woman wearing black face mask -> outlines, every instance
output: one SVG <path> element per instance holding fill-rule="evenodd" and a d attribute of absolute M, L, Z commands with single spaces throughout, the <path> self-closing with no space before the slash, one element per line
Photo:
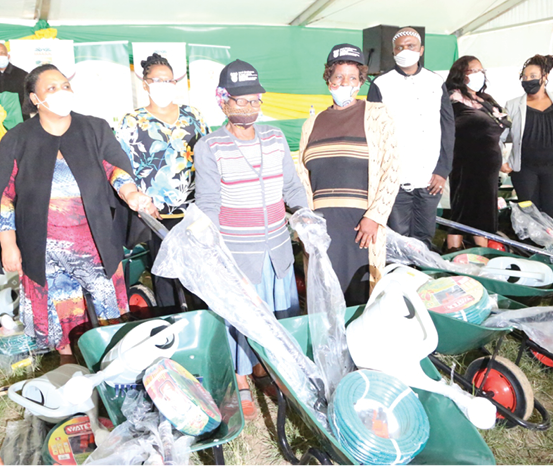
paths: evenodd
<path fill-rule="evenodd" d="M 525 92 L 522 96 L 507 102 L 506 107 L 508 113 L 512 118 L 512 128 L 508 131 L 504 132 L 501 138 L 503 142 L 512 141 L 513 145 L 509 160 L 502 168 L 503 172 L 511 173 L 511 178 L 518 197 L 519 201 L 531 201 L 542 211 L 553 217 L 553 96 L 546 89 L 548 74 L 553 67 L 553 56 L 546 56 L 536 55 L 526 61 L 520 74 L 521 84 Z"/>

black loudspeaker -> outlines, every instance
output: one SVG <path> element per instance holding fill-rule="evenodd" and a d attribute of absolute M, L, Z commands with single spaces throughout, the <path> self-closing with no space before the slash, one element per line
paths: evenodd
<path fill-rule="evenodd" d="M 400 28 L 399 26 L 383 25 L 368 28 L 363 30 L 363 51 L 366 58 L 369 69 L 369 75 L 378 75 L 395 67 L 395 62 L 393 58 L 393 49 L 392 38 Z M 425 44 L 425 27 L 415 27 L 411 27 L 416 30 L 421 37 L 423 47 Z M 424 53 L 420 60 L 420 64 L 424 67 Z"/>

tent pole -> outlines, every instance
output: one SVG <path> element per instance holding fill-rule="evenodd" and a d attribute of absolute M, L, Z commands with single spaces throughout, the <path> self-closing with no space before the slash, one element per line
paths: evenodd
<path fill-rule="evenodd" d="M 305 26 L 309 24 L 315 17 L 335 2 L 337 0 L 317 0 L 297 16 L 290 24 L 292 26 Z"/>
<path fill-rule="evenodd" d="M 460 37 L 473 31 L 484 25 L 486 23 L 498 17 L 527 0 L 506 0 L 505 2 L 492 9 L 481 15 L 462 27 L 453 32 L 452 34 L 458 37 Z"/>

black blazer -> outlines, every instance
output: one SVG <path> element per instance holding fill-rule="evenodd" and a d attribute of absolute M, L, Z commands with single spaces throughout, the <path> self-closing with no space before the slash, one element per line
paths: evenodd
<path fill-rule="evenodd" d="M 71 112 L 72 121 L 69 129 L 61 136 L 54 136 L 46 132 L 40 123 L 38 115 L 10 130 L 0 141 L 0 196 L 8 185 L 15 161 L 19 170 L 15 179 L 16 198 L 14 202 L 17 243 L 21 251 L 23 272 L 31 279 L 42 286 L 46 283 L 45 262 L 48 211 L 53 174 L 58 151 L 62 153 L 79 186 L 88 223 L 108 277 L 112 276 L 123 257 L 128 210 L 108 182 L 103 165 L 104 160 L 134 176 L 130 162 L 105 120 Z"/>

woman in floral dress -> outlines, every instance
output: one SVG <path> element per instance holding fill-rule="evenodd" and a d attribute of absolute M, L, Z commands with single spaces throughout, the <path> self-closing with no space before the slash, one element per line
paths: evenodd
<path fill-rule="evenodd" d="M 179 106 L 173 102 L 176 95 L 176 83 L 171 66 L 165 58 L 155 53 L 141 63 L 143 70 L 143 86 L 150 98 L 149 105 L 126 115 L 121 122 L 116 136 L 131 161 L 139 189 L 152 198 L 163 219 L 162 223 L 169 229 L 181 221 L 187 206 L 194 201 L 194 175 L 193 150 L 196 142 L 210 131 L 197 110 L 189 106 Z M 173 281 L 153 275 L 157 301 L 159 306 L 175 306 L 177 302 Z M 161 243 L 160 239 L 154 234 L 149 242 L 151 256 L 155 259 Z"/>
<path fill-rule="evenodd" d="M 157 212 L 150 198 L 137 190 L 128 160 L 104 120 L 71 112 L 73 95 L 69 81 L 55 66 L 47 64 L 36 68 L 25 79 L 25 110 L 37 115 L 11 130 L 0 140 L 0 243 L 2 251 L 2 264 L 5 270 L 18 272 L 21 277 L 20 316 L 25 326 L 25 333 L 35 339 L 39 348 L 54 347 L 61 353 L 61 363 L 74 363 L 69 341 L 69 332 L 87 321 L 82 290 L 89 291 L 98 319 L 105 320 L 117 318 L 128 309 L 122 264 L 126 210 L 116 195 L 133 210 L 142 209 L 157 217 Z"/>

